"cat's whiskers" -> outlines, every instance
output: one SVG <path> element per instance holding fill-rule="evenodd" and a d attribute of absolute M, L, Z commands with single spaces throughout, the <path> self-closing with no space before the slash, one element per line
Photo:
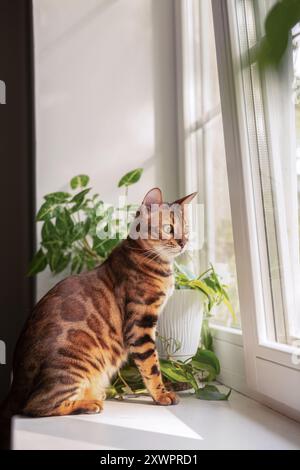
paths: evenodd
<path fill-rule="evenodd" d="M 139 254 L 142 254 L 144 259 L 143 265 L 144 264 L 149 260 L 154 261 L 161 257 L 161 254 L 165 253 L 165 247 L 151 248 L 147 250 L 141 249 L 143 248 L 131 247 L 132 250 L 137 251 L 144 252 Z"/>
<path fill-rule="evenodd" d="M 151 248 L 146 250 L 143 248 L 134 247 L 130 247 L 131 250 L 143 252 L 144 258 L 148 258 L 150 259 L 152 254 L 157 256 L 158 255 L 159 255 L 164 251 L 164 247 L 156 248 L 157 249 Z"/>
<path fill-rule="evenodd" d="M 154 256 L 152 257 L 148 256 L 144 258 L 148 259 L 151 259 L 153 261 L 154 259 L 154 261 L 161 257 L 162 254 L 169 254 L 170 252 L 168 249 L 167 251 L 165 246 L 161 247 L 159 247 L 155 249 L 149 250 L 150 252 L 151 250 Z"/>

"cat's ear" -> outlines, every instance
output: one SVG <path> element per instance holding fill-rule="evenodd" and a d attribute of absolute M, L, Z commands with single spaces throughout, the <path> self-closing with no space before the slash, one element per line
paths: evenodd
<path fill-rule="evenodd" d="M 149 207 L 153 204 L 162 204 L 163 200 L 162 199 L 162 193 L 160 189 L 158 188 L 154 188 L 149 191 L 148 191 L 143 200 L 142 204 L 148 207 Z"/>
<path fill-rule="evenodd" d="M 173 202 L 172 205 L 175 204 L 183 205 L 188 204 L 191 202 L 198 193 L 199 192 L 195 192 L 188 195 L 186 196 Z"/>

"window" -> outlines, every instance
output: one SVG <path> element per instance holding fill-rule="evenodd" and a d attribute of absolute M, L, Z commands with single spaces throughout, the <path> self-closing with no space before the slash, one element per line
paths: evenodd
<path fill-rule="evenodd" d="M 211 262 L 218 273 L 229 287 L 231 299 L 237 316 L 237 322 L 233 323 L 232 317 L 225 307 L 219 307 L 215 312 L 212 321 L 215 324 L 240 328 L 240 320 L 235 260 L 225 151 L 217 66 L 212 11 L 211 2 L 198 0 L 184 0 L 180 3 L 181 11 L 183 74 L 183 118 L 181 123 L 183 139 L 183 172 L 185 176 L 184 191 L 191 192 L 197 188 L 199 192 L 199 202 L 203 204 L 204 210 L 204 245 L 196 257 L 198 269 L 205 271 Z"/>
<path fill-rule="evenodd" d="M 293 29 L 292 36 L 293 58 L 293 71 L 294 75 L 293 86 L 293 100 L 295 108 L 296 140 L 296 161 L 297 181 L 298 203 L 298 235 L 300 235 L 300 23 Z M 299 249 L 300 251 L 300 244 Z"/>
<path fill-rule="evenodd" d="M 261 314 L 259 336 L 260 340 L 288 344 L 292 344 L 299 335 L 300 304 L 297 295 L 297 285 L 299 285 L 299 239 L 297 173 L 295 126 L 295 107 L 292 99 L 294 77 L 292 55 L 292 46 L 291 44 L 279 71 L 267 69 L 260 74 L 257 64 L 248 65 L 242 64 L 242 88 L 241 92 L 247 125 L 247 141 L 250 152 L 249 159 L 257 235 L 264 310 Z M 245 58 L 245 53 L 255 46 L 263 32 L 263 25 L 268 9 L 275 2 L 256 2 L 248 1 L 235 1 L 237 16 L 239 55 Z"/>
<path fill-rule="evenodd" d="M 298 229 L 295 236 L 297 245 L 295 248 L 298 252 L 295 257 L 298 274 L 297 282 L 299 278 L 300 260 L 299 261 L 300 248 L 300 23 L 292 30 L 292 43 L 293 65 L 293 81 L 292 86 L 294 110 L 295 132 L 295 143 L 296 171 L 297 179 L 295 187 L 297 195 L 293 196 L 297 198 L 297 210 L 298 214 L 297 221 Z M 298 298 L 298 308 L 296 321 L 296 325 L 293 332 L 295 337 L 299 339 L 300 333 L 300 303 Z"/>
<path fill-rule="evenodd" d="M 295 342 L 299 334 L 299 240 L 296 135 L 297 109 L 292 99 L 295 80 L 293 68 L 293 49 L 292 42 L 279 70 L 266 69 L 262 74 L 256 63 L 249 66 L 250 51 L 264 32 L 263 27 L 266 14 L 274 2 L 266 0 L 227 0 L 223 2 L 212 0 L 218 67 L 219 71 L 223 122 L 234 238 L 245 355 L 247 383 L 262 401 L 296 418 L 300 416 L 299 388 L 300 384 L 299 350 Z M 294 57 L 298 53 L 294 45 Z"/>
<path fill-rule="evenodd" d="M 242 338 L 228 328 L 228 316 L 219 310 L 213 320 L 217 333 L 217 342 L 221 361 L 227 361 L 227 384 L 243 388 L 241 381 L 246 377 L 247 383 L 245 390 L 262 401 L 294 417 L 300 417 L 300 369 L 299 350 L 300 320 L 299 210 L 300 190 L 300 26 L 295 27 L 285 58 L 277 71 L 268 69 L 261 73 L 256 63 L 249 65 L 250 52 L 264 33 L 264 21 L 275 0 L 182 0 L 179 5 L 182 68 L 181 99 L 183 105 L 179 123 L 181 150 L 181 171 L 184 189 L 193 191 L 198 187 L 205 214 L 205 242 L 198 259 L 202 268 L 212 261 L 218 271 L 232 287 L 231 293 L 236 309 L 240 314 L 237 328 L 242 324 Z M 244 355 L 246 368 L 240 367 L 240 378 L 236 379 L 236 370 L 231 369 L 231 362 L 242 363 Z"/>

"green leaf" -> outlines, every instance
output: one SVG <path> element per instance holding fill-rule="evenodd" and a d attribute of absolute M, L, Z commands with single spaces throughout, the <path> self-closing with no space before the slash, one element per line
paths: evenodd
<path fill-rule="evenodd" d="M 87 188 L 78 193 L 71 199 L 70 203 L 75 203 L 71 210 L 73 212 L 75 212 L 81 209 L 85 201 L 85 197 L 87 193 L 91 190 L 91 188 Z"/>
<path fill-rule="evenodd" d="M 57 218 L 63 211 L 64 213 L 65 207 L 61 205 L 60 205 L 56 205 L 53 209 L 53 217 Z"/>
<path fill-rule="evenodd" d="M 209 319 L 204 319 L 202 324 L 201 337 L 201 343 L 203 347 L 207 350 L 213 351 L 213 339 L 209 325 L 208 320 Z"/>
<path fill-rule="evenodd" d="M 71 196 L 69 193 L 65 192 L 54 192 L 44 196 L 44 199 L 52 204 L 58 204 L 63 203 L 68 201 Z"/>
<path fill-rule="evenodd" d="M 91 225 L 91 219 L 88 217 L 87 217 L 83 224 L 84 225 L 83 229 L 84 235 L 85 237 L 89 232 Z"/>
<path fill-rule="evenodd" d="M 270 64 L 275 65 L 279 64 L 286 50 L 288 43 L 290 31 L 300 20 L 300 4 L 299 0 L 283 0 L 278 2 L 272 7 L 267 16 L 265 22 L 265 28 L 266 34 L 260 42 L 258 48 L 256 47 L 251 55 L 251 62 L 258 61 L 260 65 L 265 66 Z"/>
<path fill-rule="evenodd" d="M 89 176 L 81 174 L 82 175 L 78 175 L 72 178 L 70 182 L 70 185 L 72 189 L 76 189 L 80 187 L 82 187 L 80 188 L 86 187 L 89 182 Z"/>
<path fill-rule="evenodd" d="M 223 300 L 222 300 L 224 304 L 225 304 L 231 315 L 233 320 L 233 323 L 236 324 L 238 323 L 237 318 L 231 303 L 227 298 L 223 298 Z"/>
<path fill-rule="evenodd" d="M 54 249 L 52 250 L 48 250 L 47 257 L 48 263 L 52 272 L 56 274 L 60 273 L 61 272 L 65 269 L 66 269 L 71 260 L 71 254 L 64 255 L 63 251 L 59 249 Z"/>
<path fill-rule="evenodd" d="M 53 206 L 52 202 L 48 200 L 49 201 L 44 202 L 40 208 L 36 216 L 36 221 L 42 221 L 50 218 L 53 217 Z"/>
<path fill-rule="evenodd" d="M 60 257 L 56 264 L 55 269 L 55 273 L 57 273 L 57 274 L 65 270 L 70 262 L 71 260 L 71 254 L 69 254 L 65 256 L 60 256 Z"/>
<path fill-rule="evenodd" d="M 174 264 L 176 268 L 183 277 L 182 279 L 185 279 L 186 281 L 190 281 L 194 279 L 195 279 L 195 277 L 191 271 L 185 266 L 175 261 Z"/>
<path fill-rule="evenodd" d="M 42 271 L 46 268 L 47 264 L 47 259 L 42 249 L 39 249 L 34 256 L 29 266 L 28 272 L 27 275 L 30 276 Z"/>
<path fill-rule="evenodd" d="M 220 290 L 218 285 L 215 281 L 215 280 L 211 278 L 211 276 L 203 279 L 203 282 L 216 293 L 220 293 Z"/>
<path fill-rule="evenodd" d="M 73 228 L 70 241 L 72 243 L 81 239 L 84 237 L 84 226 L 83 222 L 79 222 L 73 226 Z"/>
<path fill-rule="evenodd" d="M 94 269 L 97 263 L 97 260 L 93 257 L 88 255 L 86 256 L 85 257 L 85 264 L 87 268 L 87 270 L 90 270 Z"/>
<path fill-rule="evenodd" d="M 99 238 L 97 235 L 93 237 L 93 245 L 92 249 L 100 256 L 104 258 L 106 258 L 111 252 L 120 242 L 121 241 L 117 238 L 111 239 L 108 238 L 104 239 Z"/>
<path fill-rule="evenodd" d="M 56 216 L 58 212 L 62 211 L 64 208 L 59 205 L 64 203 L 68 201 L 71 196 L 70 194 L 63 192 L 54 192 L 56 193 L 51 193 L 45 196 L 45 201 L 40 208 L 38 212 L 36 217 L 36 221 L 47 220 Z"/>
<path fill-rule="evenodd" d="M 211 274 L 207 277 L 203 279 L 203 283 L 204 282 L 216 293 L 217 297 L 214 301 L 215 305 L 221 303 L 222 301 L 229 311 L 232 317 L 233 321 L 233 323 L 237 323 L 237 318 L 232 305 L 229 299 L 228 295 L 226 291 L 226 286 L 224 286 L 221 282 L 219 277 L 215 271 L 213 266 L 211 264 L 211 270 L 212 270 Z M 211 305 L 210 307 L 210 308 L 214 305 Z"/>
<path fill-rule="evenodd" d="M 168 379 L 173 382 L 183 382 L 187 383 L 191 382 L 189 380 L 180 368 L 175 367 L 175 365 L 170 361 L 162 359 L 160 359 L 160 366 L 162 374 Z"/>
<path fill-rule="evenodd" d="M 198 348 L 198 350 L 192 360 L 194 360 L 200 363 L 207 364 L 212 367 L 215 371 L 217 375 L 220 373 L 220 364 L 218 359 L 215 353 L 211 351 L 204 349 Z"/>
<path fill-rule="evenodd" d="M 72 233 L 74 225 L 73 221 L 67 209 L 63 209 L 58 215 L 57 214 L 55 227 L 58 234 L 66 241 L 72 236 Z"/>
<path fill-rule="evenodd" d="M 76 273 L 77 274 L 81 272 L 83 268 L 84 264 L 84 256 L 83 252 L 79 252 L 73 256 L 71 264 L 71 272 L 72 274 Z"/>
<path fill-rule="evenodd" d="M 107 399 L 112 399 L 117 397 L 118 396 L 118 392 L 114 386 L 111 386 L 105 389 L 106 400 Z"/>
<path fill-rule="evenodd" d="M 96 253 L 102 257 L 105 257 L 106 253 L 104 246 L 107 239 L 100 239 L 99 237 L 95 236 L 93 238 L 93 244 L 92 248 Z"/>
<path fill-rule="evenodd" d="M 120 180 L 118 184 L 118 187 L 126 186 L 127 187 L 139 181 L 143 172 L 143 170 L 142 168 L 138 168 L 125 174 Z"/>
<path fill-rule="evenodd" d="M 53 249 L 55 250 L 48 250 L 47 255 L 47 259 L 50 269 L 52 273 L 56 273 L 57 267 L 59 265 L 60 259 L 63 256 L 61 251 L 59 250 Z"/>
<path fill-rule="evenodd" d="M 71 235 L 71 243 L 73 243 L 75 241 L 85 238 L 89 231 L 91 223 L 91 221 L 89 217 L 87 217 L 87 219 L 76 224 L 73 227 Z"/>
<path fill-rule="evenodd" d="M 282 56 L 287 46 L 288 41 L 289 31 L 291 25 L 288 13 L 288 9 L 285 9 L 283 1 L 275 5 L 271 10 L 267 16 L 265 23 L 265 27 L 267 40 L 270 47 L 269 51 L 273 61 L 278 62 Z"/>
<path fill-rule="evenodd" d="M 55 226 L 51 221 L 52 220 L 48 219 L 44 222 L 41 232 L 41 234 L 43 243 L 57 241 L 59 242 Z"/>
<path fill-rule="evenodd" d="M 75 202 L 76 204 L 81 203 L 84 199 L 85 195 L 91 190 L 91 188 L 87 188 L 74 195 L 70 202 L 72 203 Z"/>
<path fill-rule="evenodd" d="M 220 280 L 212 265 L 211 265 L 209 269 L 196 278 L 191 279 L 191 274 L 184 267 L 177 263 L 175 265 L 176 289 L 195 289 L 200 291 L 206 295 L 205 305 L 209 313 L 215 305 L 218 305 L 223 302 L 228 309 L 232 317 L 234 323 L 237 323 L 237 319 L 226 290 L 227 288 Z"/>
<path fill-rule="evenodd" d="M 104 248 L 106 252 L 108 256 L 116 246 L 120 243 L 120 239 L 117 237 L 116 238 L 110 239 L 105 242 L 104 247 Z"/>
<path fill-rule="evenodd" d="M 61 249 L 64 244 L 63 240 L 55 239 L 57 240 L 54 240 L 42 241 L 42 245 L 46 250 L 51 251 L 52 249 L 52 251 Z"/>
<path fill-rule="evenodd" d="M 77 270 L 80 264 L 81 259 L 78 255 L 74 255 L 76 256 L 73 256 L 71 264 L 71 272 L 72 274 L 77 273 L 79 272 Z"/>
<path fill-rule="evenodd" d="M 196 361 L 198 360 L 192 359 L 191 364 L 194 370 L 194 373 L 202 373 L 201 380 L 202 381 L 208 381 L 210 382 L 215 380 L 216 378 L 216 373 L 215 369 L 211 366 L 207 364 Z"/>
<path fill-rule="evenodd" d="M 185 273 L 181 272 L 178 272 L 176 276 L 176 283 L 180 286 L 186 287 L 187 288 L 199 290 L 205 294 L 209 299 L 214 296 L 214 290 L 209 287 L 203 280 L 198 279 L 194 279 L 190 280 Z"/>
<path fill-rule="evenodd" d="M 137 366 L 131 366 L 127 365 L 120 371 L 120 375 L 121 374 L 123 379 L 128 383 L 131 388 L 135 390 L 140 388 L 143 387 L 143 381 L 141 375 L 136 367 Z"/>
<path fill-rule="evenodd" d="M 198 399 L 205 400 L 224 401 L 228 400 L 229 397 L 231 393 L 231 389 L 227 394 L 225 394 L 219 391 L 217 387 L 213 385 L 206 385 L 202 388 L 200 388 L 196 390 L 195 394 Z"/>

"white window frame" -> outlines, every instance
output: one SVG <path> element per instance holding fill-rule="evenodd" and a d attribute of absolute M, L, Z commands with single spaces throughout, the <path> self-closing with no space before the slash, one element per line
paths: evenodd
<path fill-rule="evenodd" d="M 220 327 L 214 327 L 216 350 L 220 357 L 222 369 L 221 381 L 300 421 L 300 365 L 291 361 L 292 355 L 299 358 L 299 348 L 270 341 L 273 332 L 266 331 L 265 314 L 271 312 L 270 298 L 266 295 L 265 280 L 262 274 L 261 264 L 265 262 L 261 246 L 260 234 L 261 228 L 257 222 L 257 203 L 254 199 L 249 140 L 243 89 L 243 70 L 241 66 L 238 33 L 236 3 L 249 0 L 212 0 L 223 123 L 230 197 L 240 304 L 243 333 Z M 186 166 L 184 95 L 184 65 L 185 55 L 182 38 L 185 33 L 182 18 L 182 1 L 178 0 L 176 4 L 176 16 L 178 72 L 178 115 L 181 188 L 182 193 L 193 184 L 191 168 Z"/>
<path fill-rule="evenodd" d="M 292 362 L 291 357 L 300 353 L 298 348 L 269 341 L 264 333 L 265 326 L 262 320 L 266 310 L 270 307 L 263 295 L 263 281 L 260 268 L 261 258 L 259 247 L 259 231 L 256 226 L 255 204 L 251 178 L 250 152 L 248 138 L 248 132 L 243 94 L 243 71 L 239 57 L 240 57 L 236 11 L 236 0 L 228 0 L 224 1 L 212 0 L 214 18 L 217 54 L 219 70 L 224 132 L 234 236 L 241 311 L 247 382 L 250 388 L 255 391 L 260 400 L 295 418 L 300 419 L 300 365 Z"/>
<path fill-rule="evenodd" d="M 283 313 L 279 319 L 275 318 L 280 335 L 280 323 L 284 323 L 282 327 L 282 335 L 289 344 L 300 338 L 300 316 L 294 314 L 300 304 L 300 295 L 298 287 L 300 282 L 299 273 L 299 240 L 297 191 L 296 156 L 296 133 L 291 131 L 295 124 L 294 106 L 291 98 L 292 80 L 293 76 L 292 53 L 291 40 L 288 46 L 289 51 L 282 60 L 283 64 L 277 71 L 266 69 L 262 79 L 262 86 L 265 99 L 264 104 L 267 116 L 266 125 L 269 138 L 269 149 L 273 157 L 271 160 L 274 191 L 277 218 L 276 222 L 278 238 L 278 252 L 280 261 L 282 289 Z M 256 2 L 260 21 L 262 23 L 268 12 L 277 0 L 266 0 Z M 276 105 L 284 100 L 284 107 Z M 280 169 L 284 157 L 284 170 Z M 263 30 L 263 24 L 260 24 L 260 29 Z"/>

